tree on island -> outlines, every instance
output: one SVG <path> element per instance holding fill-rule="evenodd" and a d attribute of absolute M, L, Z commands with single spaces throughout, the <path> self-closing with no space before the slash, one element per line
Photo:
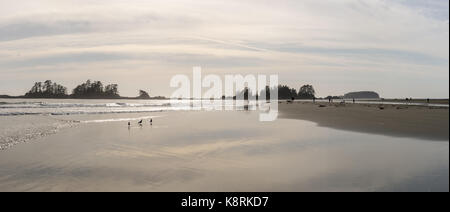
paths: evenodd
<path fill-rule="evenodd" d="M 263 89 L 260 94 L 260 96 L 264 96 L 265 94 L 266 100 L 270 100 L 270 90 L 271 90 L 269 86 L 266 86 L 264 91 Z"/>
<path fill-rule="evenodd" d="M 102 82 L 98 81 L 91 82 L 90 80 L 87 80 L 86 83 L 79 85 L 74 89 L 73 88 L 72 97 L 77 98 L 119 98 L 120 96 L 118 90 L 118 85 L 116 84 L 112 84 L 108 85 L 104 88 Z"/>
<path fill-rule="evenodd" d="M 315 98 L 315 91 L 312 85 L 306 84 L 308 85 L 303 85 L 299 90 L 298 94 L 298 98 L 303 99 L 311 99 Z"/>
<path fill-rule="evenodd" d="M 249 100 L 250 96 L 253 96 L 252 92 L 248 87 L 244 87 L 244 89 L 240 91 L 236 94 L 236 99 L 241 100 Z"/>
<path fill-rule="evenodd" d="M 136 98 L 141 99 L 150 99 L 150 95 L 145 91 L 143 90 L 139 90 L 139 96 Z"/>
<path fill-rule="evenodd" d="M 54 83 L 50 80 L 46 80 L 45 82 L 36 82 L 29 92 L 25 93 L 25 97 L 32 98 L 62 98 L 67 97 L 67 88 L 63 86 L 56 83 Z"/>
<path fill-rule="evenodd" d="M 311 99 L 315 98 L 315 91 L 312 85 L 303 85 L 300 89 L 298 93 L 297 93 L 296 89 L 290 87 L 286 85 L 279 85 L 278 88 L 278 99 L 293 99 L 291 98 Z M 268 86 L 266 86 L 265 90 L 261 90 L 259 94 L 259 96 L 263 97 L 265 95 L 266 99 L 270 99 L 270 92 L 274 92 L 275 88 L 271 88 Z"/>
<path fill-rule="evenodd" d="M 105 92 L 106 96 L 116 97 L 120 97 L 118 89 L 118 85 L 116 84 L 110 84 L 105 87 Z"/>
<path fill-rule="evenodd" d="M 343 96 L 334 96 L 328 95 L 330 96 L 325 97 L 325 99 L 343 99 Z"/>
<path fill-rule="evenodd" d="M 297 93 L 296 89 L 290 87 L 286 85 L 279 85 L 278 88 L 278 98 L 281 99 L 290 99 L 295 98 L 297 97 Z"/>

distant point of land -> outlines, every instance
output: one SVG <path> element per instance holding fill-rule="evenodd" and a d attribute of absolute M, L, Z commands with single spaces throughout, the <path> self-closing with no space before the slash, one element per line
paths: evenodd
<path fill-rule="evenodd" d="M 373 91 L 359 91 L 357 92 L 350 92 L 344 95 L 344 98 L 347 99 L 378 99 L 380 98 L 379 94 Z"/>

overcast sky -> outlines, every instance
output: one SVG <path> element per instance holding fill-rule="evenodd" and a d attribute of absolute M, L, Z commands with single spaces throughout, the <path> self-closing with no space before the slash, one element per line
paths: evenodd
<path fill-rule="evenodd" d="M 350 91 L 369 90 L 377 91 L 384 97 L 449 97 L 449 0 L 443 0 L 268 0 L 163 0 L 159 1 L 139 0 L 32 0 L 0 0 L 0 94 L 20 95 L 25 93 L 35 81 L 52 80 L 71 88 L 87 79 L 100 80 L 106 83 L 118 83 L 122 96 L 136 96 L 138 89 L 149 90 L 151 95 L 170 95 L 173 90 L 169 86 L 170 78 L 176 74 L 192 74 L 192 66 L 203 66 L 203 74 L 279 74 L 280 82 L 297 88 L 306 83 L 314 85 L 319 96 L 340 95 Z"/>

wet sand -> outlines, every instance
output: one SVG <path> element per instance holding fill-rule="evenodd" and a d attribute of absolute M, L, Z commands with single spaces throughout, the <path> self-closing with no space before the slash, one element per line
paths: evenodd
<path fill-rule="evenodd" d="M 406 103 L 404 104 L 411 103 L 422 103 L 439 104 L 449 104 L 449 99 L 430 99 L 429 101 L 426 99 L 416 99 L 408 100 L 408 101 L 404 99 L 386 99 L 382 100 L 378 100 L 381 104 L 384 100 L 384 102 L 391 102 Z"/>
<path fill-rule="evenodd" d="M 273 122 L 259 122 L 257 111 L 224 111 L 220 112 L 190 111 L 141 114 L 127 114 L 84 116 L 66 116 L 57 118 L 85 120 L 105 120 L 144 116 L 155 116 L 152 126 L 147 119 L 141 127 L 134 120 L 131 127 L 127 128 L 127 121 L 104 122 L 100 121 L 81 123 L 75 126 L 62 129 L 56 133 L 27 142 L 18 144 L 8 149 L 0 151 L 0 191 L 448 191 L 449 150 L 447 142 L 434 142 L 427 140 L 394 137 L 345 131 L 322 127 L 318 127 L 316 123 L 294 119 L 279 119 Z"/>
<path fill-rule="evenodd" d="M 316 123 L 321 126 L 344 130 L 393 136 L 417 138 L 441 141 L 449 141 L 449 108 L 444 108 L 406 105 L 368 104 L 356 104 L 348 103 L 344 104 L 336 103 L 318 103 L 302 102 L 286 103 L 284 102 L 279 104 L 280 118 L 309 120 Z"/>

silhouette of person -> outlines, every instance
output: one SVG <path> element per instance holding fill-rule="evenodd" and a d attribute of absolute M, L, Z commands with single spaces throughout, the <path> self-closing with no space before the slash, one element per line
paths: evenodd
<path fill-rule="evenodd" d="M 429 104 L 430 103 L 430 99 L 428 97 L 427 99 L 427 103 Z"/>
<path fill-rule="evenodd" d="M 150 119 L 150 125 L 152 125 L 152 119 Z"/>
<path fill-rule="evenodd" d="M 353 97 L 353 103 L 355 103 L 355 99 Z"/>

